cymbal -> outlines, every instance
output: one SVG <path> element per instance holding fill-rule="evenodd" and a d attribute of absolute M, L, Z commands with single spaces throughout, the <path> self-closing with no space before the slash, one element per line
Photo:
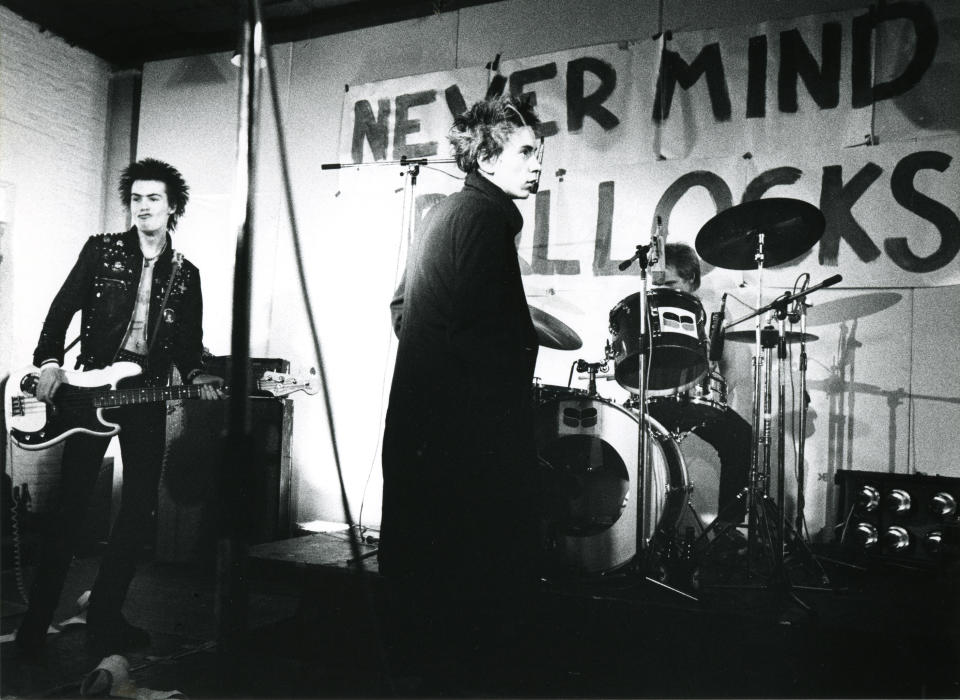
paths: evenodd
<path fill-rule="evenodd" d="M 828 325 L 861 318 L 886 309 L 896 304 L 902 298 L 901 294 L 893 292 L 878 292 L 842 298 L 838 298 L 821 304 L 814 303 L 807 309 L 807 324 L 813 326 Z"/>
<path fill-rule="evenodd" d="M 812 248 L 824 233 L 825 218 L 817 207 L 801 200 L 786 198 L 764 198 L 736 205 L 718 213 L 701 228 L 695 240 L 696 251 L 703 260 L 717 267 L 736 270 L 757 269 L 756 257 L 760 232 L 764 234 L 764 267 L 776 266 L 794 259 Z"/>
<path fill-rule="evenodd" d="M 545 311 L 528 304 L 530 315 L 536 331 L 539 343 L 543 347 L 560 350 L 575 350 L 582 347 L 582 341 L 578 334 L 560 320 Z"/>
<path fill-rule="evenodd" d="M 755 330 L 743 330 L 739 331 L 729 331 L 724 334 L 725 340 L 735 342 L 743 342 L 754 343 L 756 338 L 755 334 Z M 791 343 L 800 342 L 802 334 L 804 340 L 807 342 L 818 340 L 819 336 L 809 333 L 803 334 L 793 331 L 785 331 L 785 338 L 786 342 Z"/>

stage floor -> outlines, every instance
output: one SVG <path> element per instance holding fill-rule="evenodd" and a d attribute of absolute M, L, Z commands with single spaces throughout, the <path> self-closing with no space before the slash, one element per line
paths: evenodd
<path fill-rule="evenodd" d="M 789 561 L 792 590 L 772 585 L 740 556 L 702 562 L 698 586 L 682 596 L 630 573 L 545 581 L 539 599 L 538 626 L 527 650 L 493 673 L 476 675 L 459 687 L 440 689 L 393 666 L 386 674 L 377 621 L 382 588 L 371 544 L 360 544 L 364 575 L 358 578 L 345 533 L 309 535 L 250 547 L 247 566 L 250 595 L 246 609 L 248 635 L 229 649 L 216 650 L 215 567 L 148 563 L 135 580 L 125 609 L 132 622 L 150 630 L 155 644 L 128 657 L 138 687 L 179 691 L 192 698 L 247 697 L 351 697 L 448 695 L 465 697 L 960 697 L 959 590 L 955 572 L 881 568 L 857 569 L 829 561 L 836 552 L 816 551 L 831 585 L 817 587 L 819 573 L 808 575 L 805 564 Z M 82 630 L 71 628 L 50 637 L 44 657 L 24 662 L 10 643 L 2 646 L 2 697 L 79 697 L 79 681 L 99 661 L 85 650 Z M 76 561 L 63 599 L 66 615 L 71 597 L 89 586 L 96 569 L 95 557 Z M 17 591 L 9 570 L 5 572 L 3 633 L 12 631 L 18 622 Z"/>
<path fill-rule="evenodd" d="M 960 598 L 956 571 L 912 569 L 886 566 L 851 566 L 833 548 L 819 547 L 785 559 L 783 571 L 789 584 L 769 575 L 769 561 L 710 551 L 700 555 L 694 583 L 676 591 L 629 571 L 604 575 L 558 578 L 543 581 L 538 635 L 528 657 L 519 664 L 512 686 L 490 694 L 533 696 L 734 697 L 960 697 Z M 307 591 L 302 615 L 336 630 L 351 623 L 363 603 L 356 600 L 357 590 L 376 595 L 379 584 L 374 546 L 360 542 L 359 551 L 365 585 L 360 585 L 346 533 L 324 533 L 255 546 L 251 550 L 252 570 L 266 576 L 296 570 Z M 316 644 L 333 648 L 342 642 L 336 634 L 331 640 L 314 639 Z"/>

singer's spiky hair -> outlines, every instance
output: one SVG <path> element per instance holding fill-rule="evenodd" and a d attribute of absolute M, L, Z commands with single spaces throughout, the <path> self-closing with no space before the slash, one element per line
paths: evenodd
<path fill-rule="evenodd" d="M 178 220 L 185 210 L 186 205 L 189 199 L 189 188 L 180 172 L 172 166 L 162 161 L 151 158 L 146 158 L 128 165 L 121 173 L 118 189 L 123 206 L 129 208 L 133 183 L 137 181 L 159 181 L 164 183 L 169 204 L 175 209 L 168 221 L 168 230 L 174 230 Z"/>
<path fill-rule="evenodd" d="M 494 158 L 502 153 L 504 145 L 517 129 L 525 127 L 536 128 L 540 122 L 528 100 L 509 96 L 501 96 L 478 101 L 465 112 L 456 117 L 448 136 L 458 167 L 467 174 L 478 170 L 478 160 L 485 157 Z"/>
<path fill-rule="evenodd" d="M 698 256 L 692 247 L 683 243 L 667 243 L 664 247 L 666 265 L 674 268 L 678 276 L 688 284 L 693 292 L 700 288 L 701 281 L 701 269 Z"/>

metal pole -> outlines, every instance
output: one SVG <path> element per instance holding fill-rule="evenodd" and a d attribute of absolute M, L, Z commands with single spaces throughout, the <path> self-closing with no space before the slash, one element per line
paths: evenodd
<path fill-rule="evenodd" d="M 233 207 L 233 217 L 237 234 L 234 277 L 230 384 L 232 389 L 228 404 L 228 432 L 219 479 L 221 498 L 217 552 L 217 588 L 215 602 L 218 650 L 223 675 L 231 673 L 225 666 L 240 643 L 247 624 L 246 539 L 247 502 L 253 467 L 251 455 L 249 347 L 252 251 L 255 214 L 254 188 L 256 181 L 258 128 L 263 44 L 260 11 L 256 0 L 248 0 L 243 32 L 238 101 L 237 160 Z"/>

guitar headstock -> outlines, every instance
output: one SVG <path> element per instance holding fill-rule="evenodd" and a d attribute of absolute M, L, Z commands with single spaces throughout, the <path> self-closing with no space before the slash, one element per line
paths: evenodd
<path fill-rule="evenodd" d="M 316 394 L 319 390 L 318 378 L 315 369 L 311 368 L 306 378 L 291 374 L 269 371 L 265 372 L 257 382 L 258 389 L 277 397 L 284 397 L 302 390 L 311 395 Z"/>

